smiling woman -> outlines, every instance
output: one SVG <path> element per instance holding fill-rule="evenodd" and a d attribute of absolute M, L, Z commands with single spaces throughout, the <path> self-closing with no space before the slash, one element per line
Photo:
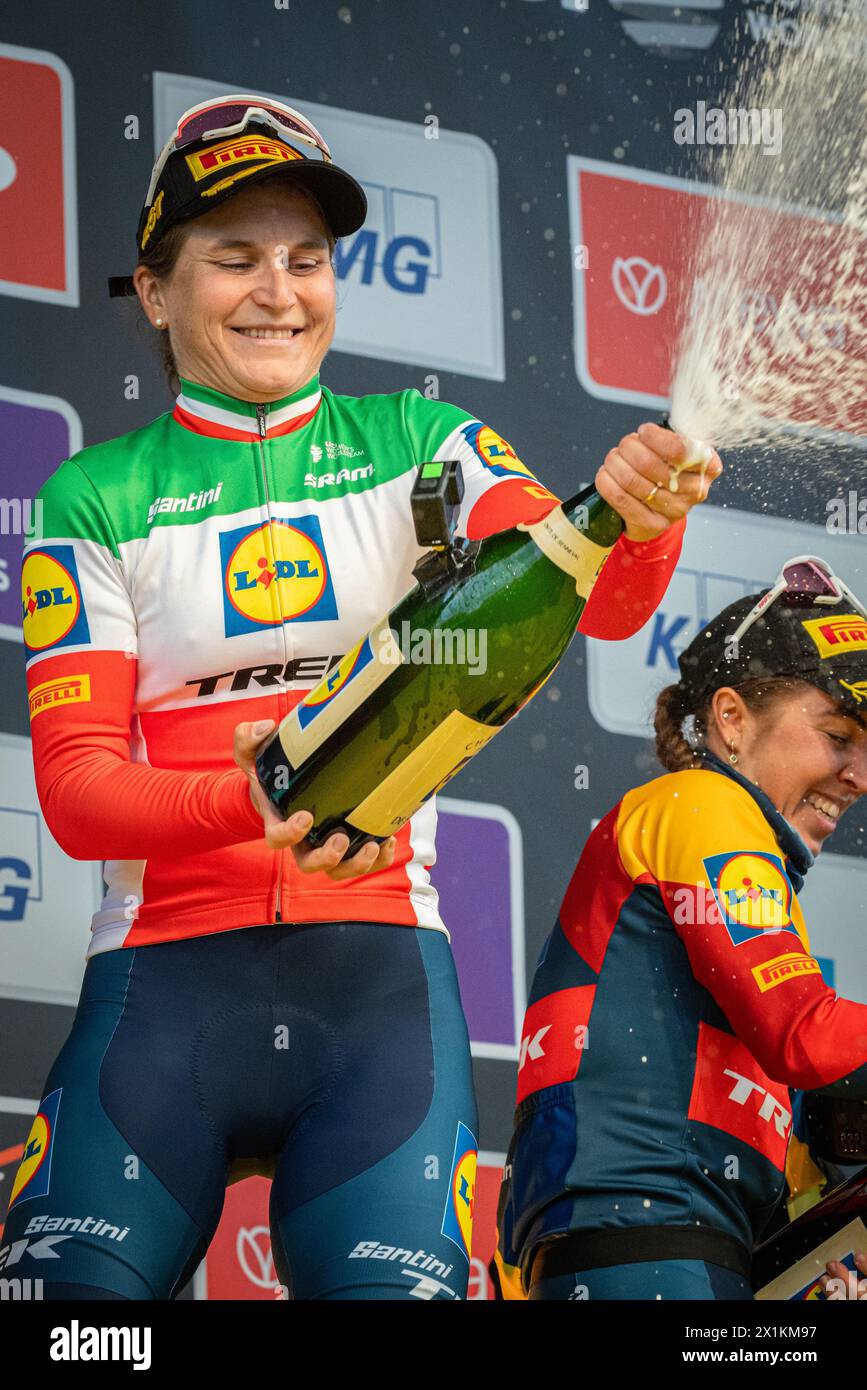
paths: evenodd
<path fill-rule="evenodd" d="M 161 363 L 171 390 L 178 392 L 180 376 L 201 381 L 234 396 L 252 400 L 272 400 L 275 388 L 286 395 L 316 374 L 333 337 L 335 301 L 332 257 L 336 241 L 315 194 L 288 183 L 271 182 L 240 190 L 232 200 L 190 222 L 176 223 L 141 256 L 133 280 L 149 322 L 159 331 Z M 305 332 L 304 350 L 268 362 L 260 357 L 242 358 L 229 333 L 280 348 Z"/>
<path fill-rule="evenodd" d="M 318 375 L 335 333 L 334 242 L 363 226 L 367 201 L 359 183 L 334 165 L 325 139 L 299 111 L 254 95 L 229 95 L 186 111 L 156 162 L 138 222 L 135 275 L 110 287 L 137 295 L 180 392 L 172 408 L 141 428 L 68 459 L 42 487 L 43 542 L 27 546 L 21 576 L 36 781 L 47 824 L 67 854 L 105 862 L 106 895 L 94 918 L 79 1012 L 46 1084 L 42 1116 L 53 1116 L 50 1195 L 33 1163 L 21 1167 L 4 1235 L 21 1241 L 31 1216 L 64 1220 L 70 1211 L 111 1211 L 125 1244 L 80 1229 L 67 1233 L 45 1273 L 45 1298 L 174 1298 L 200 1260 L 219 1223 L 226 1185 L 245 1172 L 272 1173 L 270 1224 L 277 1275 L 297 1299 L 463 1299 L 468 1284 L 477 1126 L 469 1042 L 448 935 L 429 872 L 436 859 L 436 800 L 431 794 L 396 834 L 352 852 L 345 832 L 311 844 L 312 806 L 283 821 L 259 784 L 253 759 L 263 739 L 359 646 L 359 639 L 412 588 L 423 549 L 413 527 L 412 491 L 422 463 L 459 460 L 464 484 L 455 533 L 473 541 L 546 519 L 560 504 L 502 436 L 468 410 L 409 388 L 363 396 L 334 393 Z M 608 451 L 595 485 L 627 525 L 597 576 L 579 624 L 583 633 L 617 639 L 637 631 L 660 602 L 679 554 L 687 515 L 723 468 L 718 457 L 668 490 L 689 446 L 674 432 L 645 423 Z M 454 709 L 431 715 L 436 765 L 459 766 L 474 724 Z M 574 551 L 547 550 L 574 583 Z M 135 1154 L 142 1180 L 128 1183 L 126 1160 Z"/>
<path fill-rule="evenodd" d="M 750 1299 L 750 1253 L 786 1194 L 821 1185 L 823 1177 L 794 1133 L 795 1092 L 810 1089 L 833 1099 L 867 1099 L 867 1006 L 836 997 L 812 954 L 798 897 L 805 875 L 844 811 L 867 792 L 867 613 L 858 599 L 818 557 L 796 556 L 768 592 L 739 600 L 714 618 L 679 657 L 681 680 L 660 692 L 656 714 L 657 756 L 668 773 L 630 791 L 591 833 L 536 971 L 522 1035 L 531 1042 L 520 1068 L 515 1126 L 500 1206 L 499 1272 L 506 1296 L 543 1301 L 571 1299 Z"/>

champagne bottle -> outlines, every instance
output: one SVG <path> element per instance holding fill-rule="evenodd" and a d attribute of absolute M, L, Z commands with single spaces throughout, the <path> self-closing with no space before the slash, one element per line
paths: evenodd
<path fill-rule="evenodd" d="M 434 583 L 420 582 L 344 656 L 315 689 L 286 716 L 257 752 L 256 767 L 262 786 L 284 818 L 304 809 L 315 817 L 307 839 L 316 847 L 337 830 L 349 835 L 348 856 L 370 839 L 381 841 L 395 832 L 528 702 L 552 672 L 569 644 L 600 567 L 624 527 L 620 517 L 591 486 L 552 510 L 543 520 L 450 548 L 458 560 Z"/>

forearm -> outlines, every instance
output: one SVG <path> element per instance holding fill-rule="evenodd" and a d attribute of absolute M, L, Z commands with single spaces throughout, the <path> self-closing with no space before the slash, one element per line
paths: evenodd
<path fill-rule="evenodd" d="M 238 768 L 220 772 L 184 773 L 123 761 L 107 752 L 96 750 L 68 762 L 63 769 L 37 769 L 37 788 L 46 823 L 62 849 L 73 858 L 85 860 L 138 859 L 200 853 L 264 837 L 262 818 L 252 805 L 247 778 Z"/>
<path fill-rule="evenodd" d="M 655 612 L 664 596 L 681 553 L 686 522 L 684 518 L 673 524 L 661 535 L 648 542 L 635 542 L 622 535 L 606 560 L 579 621 L 577 630 L 586 636 L 608 640 L 622 640 L 637 633 Z"/>

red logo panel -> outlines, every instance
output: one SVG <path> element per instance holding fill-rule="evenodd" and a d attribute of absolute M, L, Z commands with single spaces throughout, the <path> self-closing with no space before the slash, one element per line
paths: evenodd
<path fill-rule="evenodd" d="M 587 985 L 554 992 L 529 1007 L 525 1016 L 520 1053 L 517 1096 L 518 1105 L 534 1091 L 575 1079 L 579 1068 L 595 992 L 595 985 Z"/>
<path fill-rule="evenodd" d="M 576 371 L 585 390 L 600 398 L 659 407 L 668 404 L 678 327 L 686 312 L 696 272 L 701 279 L 701 249 L 708 230 L 712 186 L 574 156 L 568 162 L 575 312 Z M 793 268 L 784 248 L 798 246 L 796 297 L 800 314 L 795 328 L 806 347 L 830 343 L 844 349 L 846 360 L 859 361 L 867 338 L 867 238 L 822 216 L 762 206 L 754 200 L 732 199 L 746 225 L 745 240 L 761 227 L 782 250 L 775 262 L 744 271 L 742 309 L 750 318 L 754 350 L 772 359 L 772 327 L 792 280 Z M 815 418 L 820 426 L 861 438 L 867 436 L 867 403 L 833 407 L 826 394 L 809 396 L 809 382 L 805 377 L 802 395 L 793 399 L 790 410 L 793 420 Z M 845 291 L 846 311 L 840 314 L 830 299 L 829 283 L 841 304 Z M 853 321 L 853 302 L 865 306 L 859 323 Z"/>
<path fill-rule="evenodd" d="M 66 65 L 55 54 L 0 44 L 0 291 L 16 296 L 72 304 L 78 304 L 75 186 L 74 121 L 72 78 Z"/>
<path fill-rule="evenodd" d="M 687 1119 L 701 1122 L 728 1133 L 762 1153 L 778 1170 L 784 1171 L 788 1142 L 791 1130 L 791 1101 L 788 1088 L 767 1076 L 747 1049 L 738 1039 L 702 1022 L 699 1032 L 695 1075 Z"/>

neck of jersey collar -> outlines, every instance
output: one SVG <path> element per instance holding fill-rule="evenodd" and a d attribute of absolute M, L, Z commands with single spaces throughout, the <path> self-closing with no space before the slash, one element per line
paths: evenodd
<path fill-rule="evenodd" d="M 316 412 L 321 401 L 321 388 L 318 373 L 297 391 L 276 401 L 259 404 L 238 399 L 181 377 L 181 392 L 176 401 L 173 417 L 177 423 L 192 432 L 215 438 L 249 442 L 265 437 L 271 438 L 290 433 L 304 426 Z"/>
<path fill-rule="evenodd" d="M 754 783 L 709 750 L 704 749 L 701 754 L 703 766 L 728 777 L 743 787 L 756 802 L 772 829 L 786 860 L 786 870 L 797 894 L 801 891 L 806 873 L 815 860 L 814 855 L 792 826 L 775 807 L 768 796 Z"/>

